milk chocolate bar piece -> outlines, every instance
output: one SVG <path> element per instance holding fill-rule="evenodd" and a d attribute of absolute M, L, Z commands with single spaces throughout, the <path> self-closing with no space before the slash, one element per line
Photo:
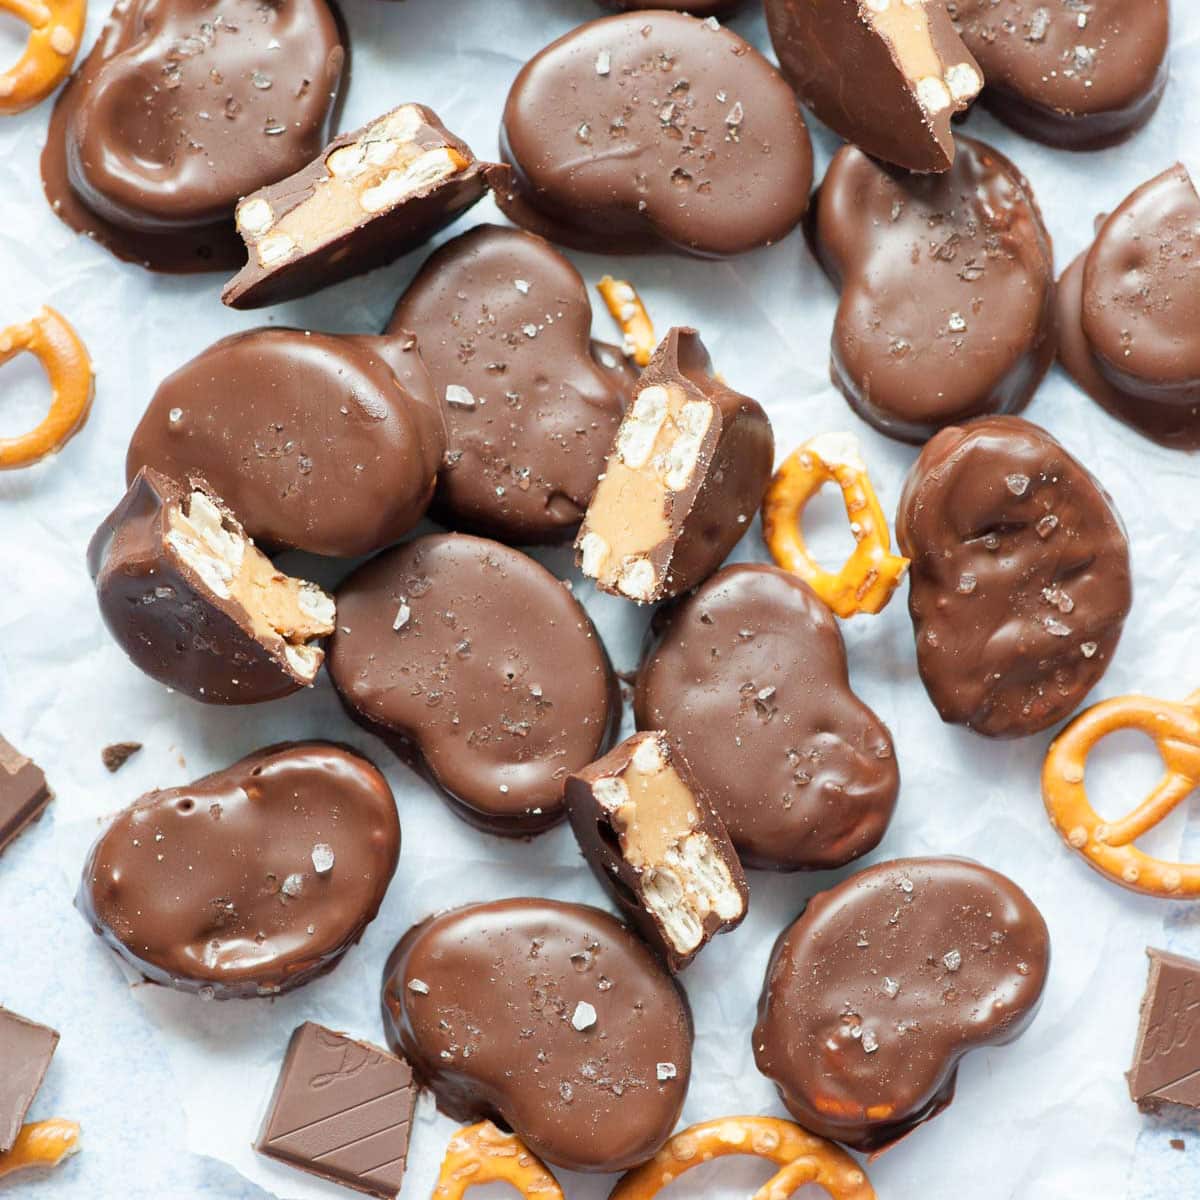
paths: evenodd
<path fill-rule="evenodd" d="M 406 103 L 353 133 L 340 136 L 313 162 L 289 178 L 263 188 L 242 200 L 236 210 L 236 224 L 249 252 L 249 262 L 223 291 L 222 302 L 236 308 L 255 308 L 304 295 L 388 263 L 429 238 L 482 198 L 501 165 L 478 162 L 467 145 L 448 131 L 430 108 Z"/>
<path fill-rule="evenodd" d="M 203 702 L 231 704 L 253 703 L 280 697 L 313 683 L 325 655 L 316 640 L 333 633 L 334 601 L 314 584 L 278 572 L 204 480 L 194 475 L 183 484 L 146 467 L 138 473 L 125 497 L 93 536 L 88 561 L 104 619 L 116 641 L 140 669 L 163 684 Z"/>
<path fill-rule="evenodd" d="M 55 1030 L 28 1020 L 0 1007 L 0 1155 L 10 1150 L 20 1131 L 26 1114 L 43 1080 L 59 1041 L 59 1035 Z"/>
<path fill-rule="evenodd" d="M 660 345 L 620 426 L 606 468 L 588 508 L 576 545 L 581 568 L 602 590 L 640 602 L 655 602 L 681 594 L 715 571 L 746 531 L 769 482 L 775 450 L 770 421 L 757 402 L 728 388 L 714 376 L 708 354 L 695 329 L 674 328 Z"/>
<path fill-rule="evenodd" d="M 1131 1097 L 1144 1112 L 1156 1112 L 1166 1103 L 1200 1110 L 1200 962 L 1148 947 L 1150 971 L 1142 1004 L 1134 1060 L 1127 1077 Z"/>
<path fill-rule="evenodd" d="M 415 1093 L 412 1071 L 405 1060 L 312 1022 L 305 1022 L 293 1032 L 272 1101 L 255 1148 L 262 1154 L 319 1177 L 366 1194 L 390 1200 L 399 1193 L 405 1172 Z"/>
<path fill-rule="evenodd" d="M 47 785 L 43 771 L 33 762 L 0 736 L 0 853 L 27 827 L 40 817 L 53 796 Z"/>
<path fill-rule="evenodd" d="M 948 171 L 956 156 L 950 118 L 967 108 L 983 88 L 983 72 L 959 36 L 942 2 L 899 0 L 766 0 L 767 25 L 784 74 L 807 107 L 838 134 L 874 157 L 918 173 Z"/>
<path fill-rule="evenodd" d="M 735 928 L 746 917 L 748 890 L 741 865 L 724 826 L 678 750 L 663 731 L 636 733 L 601 759 L 567 780 L 565 795 L 569 818 L 586 860 L 645 938 L 660 950 L 673 972 L 685 968 L 713 935 Z"/>

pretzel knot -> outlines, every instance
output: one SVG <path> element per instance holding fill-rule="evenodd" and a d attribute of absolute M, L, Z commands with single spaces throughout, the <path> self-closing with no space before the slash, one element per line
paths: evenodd
<path fill-rule="evenodd" d="M 78 1123 L 60 1118 L 24 1125 L 9 1151 L 0 1155 L 0 1177 L 23 1170 L 56 1167 L 66 1158 L 77 1152 L 79 1147 L 80 1127 Z"/>
<path fill-rule="evenodd" d="M 849 617 L 861 612 L 878 614 L 908 570 L 910 559 L 892 554 L 889 530 L 853 434 L 822 434 L 807 441 L 784 462 L 767 489 L 762 508 L 764 538 L 775 563 L 803 579 L 837 616 Z M 817 563 L 807 548 L 801 526 L 803 510 L 815 494 L 829 481 L 841 488 L 845 510 L 857 545 L 839 572 L 828 572 Z"/>
<path fill-rule="evenodd" d="M 433 1194 L 433 1200 L 459 1200 L 470 1187 L 493 1182 L 505 1182 L 532 1200 L 565 1200 L 558 1183 L 541 1161 L 514 1135 L 503 1133 L 489 1120 L 460 1130 L 451 1138 Z"/>
<path fill-rule="evenodd" d="M 30 108 L 49 95 L 70 72 L 83 32 L 86 13 L 86 0 L 0 0 L 0 10 L 8 11 L 29 25 L 31 30 L 24 53 L 14 67 L 0 74 L 0 114 L 15 114 Z"/>
<path fill-rule="evenodd" d="M 652 357 L 657 343 L 653 324 L 637 291 L 630 283 L 606 276 L 596 285 L 611 315 L 621 328 L 623 335 L 622 351 L 640 367 L 647 367 Z"/>
<path fill-rule="evenodd" d="M 729 1117 L 693 1126 L 671 1138 L 651 1160 L 625 1175 L 610 1195 L 609 1200 L 648 1200 L 688 1170 L 717 1158 L 734 1155 L 749 1155 L 769 1160 L 781 1169 L 755 1193 L 753 1200 L 784 1200 L 805 1185 L 815 1184 L 823 1188 L 833 1200 L 875 1200 L 875 1192 L 862 1168 L 845 1152 L 832 1143 L 816 1137 L 791 1122 L 767 1117 Z"/>
<path fill-rule="evenodd" d="M 94 380 L 92 366 L 85 347 L 67 321 L 53 309 L 45 306 L 32 320 L 0 331 L 0 367 L 21 352 L 30 352 L 40 360 L 48 376 L 52 391 L 52 402 L 46 418 L 32 431 L 14 438 L 0 438 L 0 470 L 27 466 L 60 449 L 83 425 L 90 409 Z M 0 0 L 1 7 L 8 1 Z"/>
<path fill-rule="evenodd" d="M 1133 843 L 1163 820 L 1200 785 L 1200 694 L 1199 690 L 1181 703 L 1133 695 L 1108 700 L 1089 708 L 1068 725 L 1050 747 L 1043 769 L 1043 795 L 1050 819 L 1064 840 L 1102 875 L 1132 890 L 1165 898 L 1200 898 L 1200 865 L 1162 861 L 1139 850 Z M 1084 782 L 1087 756 L 1100 741 L 1114 732 L 1133 729 L 1153 738 L 1167 768 L 1157 787 L 1129 813 L 1115 821 L 1105 821 L 1091 806 Z"/>

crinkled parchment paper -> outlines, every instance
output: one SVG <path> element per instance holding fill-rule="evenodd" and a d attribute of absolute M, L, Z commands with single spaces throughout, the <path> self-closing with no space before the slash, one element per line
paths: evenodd
<path fill-rule="evenodd" d="M 256 315 L 222 309 L 217 277 L 158 277 L 118 262 L 61 226 L 45 206 L 36 169 L 49 106 L 0 123 L 0 327 L 49 302 L 68 314 L 90 346 L 98 367 L 97 402 L 88 427 L 54 462 L 0 478 L 0 730 L 46 767 L 58 796 L 47 816 L 0 859 L 0 1001 L 62 1030 L 62 1046 L 34 1112 L 82 1119 L 85 1151 L 51 1178 L 18 1182 L 7 1194 L 55 1198 L 306 1197 L 344 1195 L 256 1156 L 250 1148 L 291 1029 L 309 1018 L 379 1041 L 378 982 L 385 955 L 404 928 L 436 907 L 526 892 L 604 903 L 565 829 L 517 846 L 478 834 L 453 818 L 429 788 L 342 716 L 328 682 L 271 707 L 210 709 L 171 694 L 133 670 L 102 629 L 83 563 L 87 537 L 121 493 L 126 441 L 160 378 L 220 336 L 265 321 L 339 331 L 377 331 L 423 254 L 321 295 Z M 966 1060 L 953 1107 L 870 1168 L 884 1200 L 1132 1200 L 1200 1195 L 1200 1130 L 1140 1117 L 1124 1091 L 1149 941 L 1200 955 L 1200 910 L 1147 900 L 1108 885 L 1066 853 L 1044 818 L 1037 779 L 1048 735 L 1001 745 L 940 724 L 919 683 L 903 594 L 881 615 L 844 624 L 854 685 L 894 730 L 904 778 L 898 814 L 876 857 L 947 852 L 974 856 L 1018 880 L 1049 918 L 1055 958 L 1042 1012 L 1022 1041 Z M 331 976 L 275 1001 L 213 1003 L 131 983 L 70 906 L 82 859 L 103 818 L 151 787 L 181 784 L 276 739 L 332 735 L 366 750 L 389 774 L 405 829 L 401 865 L 379 918 Z M 892 512 L 913 453 L 859 423 L 829 384 L 826 364 L 835 297 L 798 234 L 768 250 L 720 265 L 658 256 L 629 262 L 574 256 L 590 283 L 606 271 L 630 273 L 660 325 L 695 323 L 729 382 L 768 407 L 782 453 L 813 432 L 853 428 L 860 436 L 885 508 Z M 1117 657 L 1095 698 L 1137 690 L 1179 698 L 1200 685 L 1200 459 L 1162 450 L 1114 423 L 1055 370 L 1028 411 L 1089 465 L 1110 491 L 1132 534 L 1137 601 Z M 344 126 L 350 129 L 402 101 L 426 101 L 483 156 L 495 154 L 499 110 L 520 63 L 553 37 L 600 12 L 590 0 L 345 0 L 355 59 Z M 752 914 L 740 932 L 714 942 L 685 978 L 697 1023 L 696 1065 L 684 1119 L 783 1111 L 753 1064 L 749 1036 L 765 962 L 774 936 L 832 876 L 754 876 Z M 1177 0 L 1170 92 L 1155 122 L 1129 145 L 1090 156 L 1055 152 L 1013 136 L 980 111 L 966 128 L 998 145 L 1029 175 L 1054 236 L 1060 268 L 1089 241 L 1093 217 L 1175 160 L 1194 137 L 1200 115 L 1200 6 Z M 1103 749 L 1099 803 L 1115 813 L 1154 778 L 1154 756 L 1133 739 Z M 645 616 L 578 583 L 619 668 L 634 667 Z M 452 1125 L 422 1100 L 405 1196 L 427 1197 Z M 35 366 L 12 364 L 0 379 L 0 430 L 13 433 L 35 418 L 42 393 Z M 678 1189 L 683 1194 L 741 1198 L 765 1176 L 756 1164 L 727 1162 Z M 830 558 L 847 540 L 836 496 L 821 496 L 809 524 Z M 116 740 L 141 740 L 146 748 L 114 777 L 101 768 L 100 748 Z M 605 1197 L 611 1180 L 569 1178 L 571 1200 Z M 758 46 L 769 45 L 757 10 L 733 23 Z M 1154 843 L 1173 853 L 1185 829 L 1182 814 Z M 756 525 L 737 556 L 765 557 Z M 88 43 L 105 16 L 103 0 L 93 0 Z M 569 575 L 569 554 L 557 550 L 541 557 Z M 489 202 L 459 224 L 497 219 Z M 820 171 L 835 142 L 817 133 Z M 614 336 L 605 313 L 596 314 L 597 334 Z"/>

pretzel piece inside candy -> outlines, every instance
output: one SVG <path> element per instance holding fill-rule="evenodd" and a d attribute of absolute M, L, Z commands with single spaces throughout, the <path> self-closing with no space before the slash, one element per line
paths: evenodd
<path fill-rule="evenodd" d="M 554 1177 L 544 1165 L 515 1135 L 504 1133 L 488 1120 L 459 1130 L 451 1139 L 433 1194 L 433 1200 L 459 1200 L 470 1187 L 493 1182 L 506 1182 L 530 1200 L 564 1200 L 563 1193 Z"/>
<path fill-rule="evenodd" d="M 1097 871 L 1126 888 L 1150 895 L 1174 899 L 1200 899 L 1200 864 L 1176 863 L 1155 858 L 1138 849 L 1133 842 L 1160 823 L 1200 785 L 1200 694 L 1199 690 L 1180 703 L 1136 695 L 1115 698 L 1090 707 L 1067 726 L 1050 747 L 1043 769 L 1043 794 L 1049 818 L 1065 841 Z M 1091 806 L 1084 781 L 1088 755 L 1103 738 L 1122 730 L 1140 731 L 1154 740 L 1167 768 L 1158 786 L 1127 815 L 1108 822 Z"/>
<path fill-rule="evenodd" d="M 0 1178 L 24 1170 L 54 1168 L 79 1150 L 80 1127 L 77 1122 L 59 1118 L 24 1125 L 10 1150 L 0 1155 Z"/>
<path fill-rule="evenodd" d="M 60 449 L 83 426 L 89 412 L 93 394 L 94 374 L 87 350 L 69 323 L 53 309 L 44 306 L 32 320 L 0 331 L 0 367 L 21 352 L 31 353 L 41 361 L 53 390 L 51 405 L 46 417 L 34 430 L 16 437 L 0 439 L 0 470 L 26 467 Z"/>
<path fill-rule="evenodd" d="M 775 563 L 803 579 L 838 616 L 849 617 L 861 612 L 878 613 L 887 603 L 909 567 L 909 559 L 892 554 L 890 532 L 853 435 L 830 433 L 816 436 L 802 445 L 783 463 L 766 492 L 762 507 L 763 535 Z M 833 573 L 821 567 L 808 551 L 801 525 L 804 507 L 828 481 L 839 485 L 856 547 L 839 571 Z"/>
<path fill-rule="evenodd" d="M 844 1151 L 832 1143 L 814 1136 L 791 1122 L 768 1117 L 744 1116 L 723 1118 L 694 1126 L 672 1137 L 651 1160 L 623 1176 L 608 1200 L 649 1200 L 685 1172 L 721 1156 L 747 1155 L 770 1160 L 781 1169 L 755 1193 L 753 1200 L 783 1200 L 806 1185 L 817 1184 L 834 1200 L 875 1200 L 875 1192 L 862 1168 Z"/>
<path fill-rule="evenodd" d="M 0 10 L 9 12 L 30 26 L 30 33 L 24 53 L 14 66 L 0 74 L 0 114 L 12 115 L 32 107 L 48 96 L 69 73 L 78 50 L 86 16 L 86 0 L 0 0 Z"/>
<path fill-rule="evenodd" d="M 596 286 L 611 315 L 621 328 L 623 336 L 622 351 L 640 367 L 645 368 L 649 363 L 658 344 L 653 324 L 637 291 L 630 283 L 606 275 Z"/>

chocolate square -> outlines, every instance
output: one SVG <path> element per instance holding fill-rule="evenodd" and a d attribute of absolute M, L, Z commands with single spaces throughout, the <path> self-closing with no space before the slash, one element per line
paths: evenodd
<path fill-rule="evenodd" d="M 1131 1097 L 1143 1111 L 1155 1112 L 1164 1104 L 1175 1104 L 1200 1110 L 1200 962 L 1149 947 L 1150 971 L 1142 1004 L 1134 1061 L 1127 1077 Z"/>
<path fill-rule="evenodd" d="M 404 1177 L 415 1094 L 412 1071 L 406 1062 L 370 1044 L 361 1042 L 308 1021 L 296 1029 L 289 1044 L 276 1089 L 256 1146 L 257 1151 L 314 1175 L 379 1198 L 396 1197 Z"/>
<path fill-rule="evenodd" d="M 52 797 L 41 769 L 0 736 L 0 853 L 23 831 L 25 827 L 40 817 Z"/>
<path fill-rule="evenodd" d="M 27 1112 L 43 1080 L 59 1041 L 59 1035 L 55 1030 L 28 1020 L 0 1007 L 0 1154 L 10 1150 L 22 1127 Z"/>

